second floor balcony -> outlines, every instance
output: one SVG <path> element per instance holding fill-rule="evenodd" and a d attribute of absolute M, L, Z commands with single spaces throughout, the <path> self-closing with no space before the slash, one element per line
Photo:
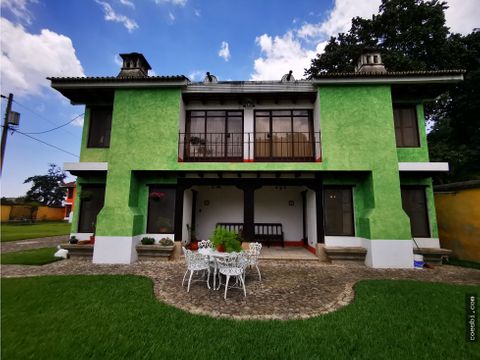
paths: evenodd
<path fill-rule="evenodd" d="M 320 132 L 296 132 L 217 132 L 213 133 L 197 132 L 179 133 L 179 157 L 182 161 L 191 162 L 246 162 L 250 161 L 279 162 L 312 162 L 321 160 Z"/>

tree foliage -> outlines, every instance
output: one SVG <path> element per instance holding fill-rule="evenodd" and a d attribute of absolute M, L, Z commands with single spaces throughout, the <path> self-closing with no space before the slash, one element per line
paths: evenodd
<path fill-rule="evenodd" d="M 389 71 L 420 70 L 467 69 L 464 82 L 453 87 L 433 104 L 429 104 L 426 108 L 427 118 L 432 121 L 433 127 L 428 136 L 431 161 L 447 161 L 451 163 L 452 172 L 437 179 L 442 182 L 480 178 L 480 106 L 479 102 L 480 66 L 480 32 L 475 31 L 466 36 L 450 33 L 446 26 L 444 12 L 447 7 L 445 2 L 434 0 L 429 1 L 415 0 L 383 0 L 378 14 L 369 19 L 357 17 L 352 19 L 352 25 L 349 33 L 341 33 L 335 37 L 331 37 L 323 53 L 312 60 L 311 67 L 304 72 L 310 79 L 323 72 L 353 72 L 356 61 L 365 48 L 374 47 L 380 50 L 384 64 Z"/>
<path fill-rule="evenodd" d="M 37 175 L 25 179 L 24 183 L 32 183 L 31 189 L 27 191 L 27 198 L 32 201 L 36 201 L 43 205 L 52 206 L 58 206 L 62 205 L 66 190 L 65 188 L 61 187 L 64 183 L 64 179 L 66 178 L 66 174 L 59 167 L 54 164 L 49 164 L 48 174 L 44 175 Z"/>

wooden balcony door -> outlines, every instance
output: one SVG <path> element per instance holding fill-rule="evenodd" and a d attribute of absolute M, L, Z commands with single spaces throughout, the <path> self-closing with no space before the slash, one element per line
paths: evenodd
<path fill-rule="evenodd" d="M 215 111 L 189 111 L 187 114 L 187 122 L 185 144 L 185 153 L 187 158 L 193 160 L 215 161 L 216 160 L 234 159 L 241 160 L 243 157 L 243 111 Z"/>
<path fill-rule="evenodd" d="M 314 156 L 314 140 L 313 133 L 312 114 L 310 110 L 286 110 L 266 111 L 260 110 L 255 112 L 255 160 L 278 161 L 292 161 L 311 160 Z"/>

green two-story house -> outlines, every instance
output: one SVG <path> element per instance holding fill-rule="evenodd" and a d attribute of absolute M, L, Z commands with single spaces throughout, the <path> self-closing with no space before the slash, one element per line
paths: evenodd
<path fill-rule="evenodd" d="M 208 72 L 203 82 L 192 82 L 184 76 L 148 76 L 150 66 L 144 56 L 138 53 L 122 54 L 123 65 L 117 77 L 50 78 L 53 87 L 75 104 L 86 105 L 80 162 L 65 164 L 65 169 L 78 177 L 77 205 L 72 224 L 72 235 L 84 240 L 95 232 L 93 263 L 131 263 L 137 259 L 135 246 L 143 236 L 172 238 L 177 242 L 188 243 L 192 238 L 208 239 L 217 224 L 241 230 L 245 241 L 273 239 L 273 245 L 302 246 L 320 256 L 332 248 L 362 248 L 366 250 L 365 264 L 380 268 L 412 268 L 414 247 L 439 248 L 431 175 L 437 171 L 448 171 L 448 163 L 429 163 L 423 104 L 436 98 L 449 84 L 463 80 L 462 71 L 430 71 L 388 72 L 383 65 L 379 53 L 362 54 L 354 73 L 327 73 L 311 80 L 295 80 L 290 72 L 277 81 L 220 81 Z"/>

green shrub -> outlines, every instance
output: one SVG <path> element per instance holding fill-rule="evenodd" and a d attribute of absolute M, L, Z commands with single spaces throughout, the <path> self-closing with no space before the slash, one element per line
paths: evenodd
<path fill-rule="evenodd" d="M 241 243 L 238 239 L 236 233 L 228 230 L 221 227 L 217 227 L 214 232 L 210 238 L 215 247 L 223 246 L 226 252 L 237 252 L 241 251 Z"/>
<path fill-rule="evenodd" d="M 141 239 L 141 243 L 144 245 L 151 245 L 155 243 L 155 239 L 153 239 L 155 238 L 145 237 Z"/>

